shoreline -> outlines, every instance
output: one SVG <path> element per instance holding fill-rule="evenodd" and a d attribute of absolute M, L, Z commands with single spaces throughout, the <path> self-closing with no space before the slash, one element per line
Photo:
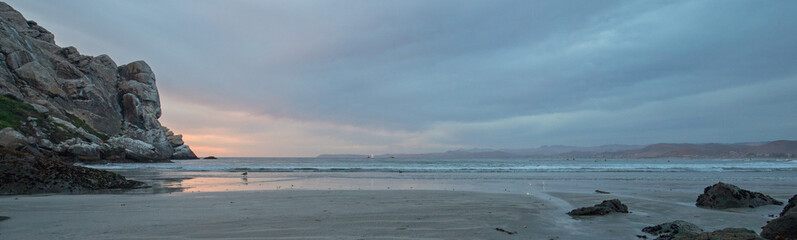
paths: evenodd
<path fill-rule="evenodd" d="M 708 231 L 731 227 L 743 227 L 759 232 L 771 215 L 780 212 L 783 206 L 771 205 L 748 209 L 713 210 L 696 207 L 694 201 L 700 193 L 694 185 L 673 191 L 644 189 L 645 184 L 616 180 L 584 186 L 591 181 L 571 180 L 548 181 L 544 187 L 525 194 L 510 187 L 511 192 L 482 191 L 497 186 L 482 179 L 472 179 L 458 185 L 452 190 L 444 190 L 402 187 L 398 184 L 417 184 L 425 181 L 417 178 L 376 180 L 395 183 L 391 189 L 370 190 L 342 189 L 302 189 L 295 183 L 321 181 L 331 184 L 357 184 L 350 179 L 341 180 L 324 175 L 317 178 L 276 176 L 265 179 L 260 173 L 249 177 L 246 185 L 242 185 L 241 179 L 225 173 L 221 178 L 229 181 L 211 184 L 217 191 L 192 191 L 203 184 L 197 181 L 211 180 L 205 176 L 190 177 L 181 172 L 173 175 L 159 173 L 149 176 L 149 181 L 188 182 L 196 185 L 183 188 L 184 192 L 164 191 L 169 185 L 153 186 L 151 191 L 130 191 L 119 194 L 59 194 L 0 196 L 0 215 L 12 217 L 0 223 L 0 237 L 20 238 L 111 238 L 115 239 L 152 238 L 168 239 L 173 238 L 243 239 L 256 238 L 285 239 L 359 239 L 382 238 L 417 239 L 505 239 L 510 237 L 540 239 L 638 239 L 643 227 L 676 220 L 689 221 Z M 572 218 L 565 213 L 577 207 L 589 206 L 614 197 L 628 205 L 630 214 Z M 740 184 L 751 190 L 763 192 L 783 201 L 794 193 L 788 192 L 796 183 L 788 182 L 776 187 L 771 180 Z M 292 182 L 298 189 L 269 189 L 259 186 L 260 181 L 289 186 Z M 232 186 L 258 186 L 255 190 L 223 190 Z M 447 180 L 432 180 L 444 188 L 449 181 L 458 182 L 455 176 Z M 659 179 L 661 185 L 678 185 L 671 179 Z M 609 190 L 611 194 L 594 194 L 594 188 Z M 353 179 L 375 180 L 364 176 L 354 174 Z M 466 188 L 467 184 L 483 184 Z M 43 231 L 41 226 L 52 226 Z"/>

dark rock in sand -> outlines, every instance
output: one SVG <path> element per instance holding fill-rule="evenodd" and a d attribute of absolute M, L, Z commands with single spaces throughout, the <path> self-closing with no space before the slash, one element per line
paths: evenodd
<path fill-rule="evenodd" d="M 757 192 L 751 192 L 740 188 L 734 185 L 721 182 L 705 188 L 704 193 L 699 196 L 695 206 L 714 209 L 741 208 L 751 208 L 770 204 L 779 205 L 784 204 L 767 195 Z"/>
<path fill-rule="evenodd" d="M 113 189 L 129 189 L 143 186 L 141 182 L 129 180 L 116 173 L 83 167 L 75 166 L 57 161 L 43 159 L 5 148 L 0 148 L 0 194 L 25 194 L 71 192 L 82 192 L 94 190 Z"/>
<path fill-rule="evenodd" d="M 700 227 L 685 221 L 677 220 L 675 221 L 661 224 L 654 226 L 645 227 L 642 231 L 657 236 L 656 240 L 754 240 L 763 239 L 752 230 L 741 228 L 728 228 L 711 232 L 704 232 Z"/>
<path fill-rule="evenodd" d="M 763 227 L 762 228 L 761 236 L 767 239 L 778 239 L 779 236 L 782 239 L 797 239 L 797 214 L 788 214 L 788 215 L 769 221 L 768 224 Z"/>
<path fill-rule="evenodd" d="M 694 236 L 679 238 L 673 238 L 673 240 L 763 240 L 765 239 L 757 235 L 755 231 L 747 229 L 741 228 L 726 228 L 724 229 L 718 230 L 711 232 L 705 232 L 698 235 Z"/>
<path fill-rule="evenodd" d="M 586 207 L 575 209 L 567 213 L 568 215 L 575 216 L 586 216 L 605 215 L 614 212 L 624 213 L 628 213 L 627 206 L 623 204 L 617 199 L 613 199 L 611 200 L 605 200 L 601 203 L 591 207 Z"/>
<path fill-rule="evenodd" d="M 767 239 L 784 239 L 797 239 L 797 208 L 795 208 L 795 204 L 797 204 L 797 195 L 794 195 L 789 201 L 781 213 L 779 218 L 769 221 L 768 224 L 763 227 L 762 228 L 761 236 Z"/>
<path fill-rule="evenodd" d="M 657 240 L 662 240 L 681 239 L 687 237 L 693 237 L 703 233 L 703 230 L 699 227 L 691 223 L 685 221 L 679 220 L 674 221 L 653 226 L 646 227 L 642 229 L 642 231 L 653 235 L 658 236 Z"/>

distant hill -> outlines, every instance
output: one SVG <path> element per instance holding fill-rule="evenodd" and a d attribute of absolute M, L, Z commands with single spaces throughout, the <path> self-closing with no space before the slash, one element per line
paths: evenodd
<path fill-rule="evenodd" d="M 783 140 L 768 142 L 736 143 L 729 144 L 713 143 L 701 144 L 679 143 L 661 143 L 644 146 L 640 145 L 606 145 L 591 147 L 583 147 L 556 145 L 525 149 L 503 149 L 499 150 L 478 148 L 472 149 L 462 149 L 436 153 L 404 154 L 386 154 L 374 156 L 377 158 L 505 158 L 643 158 L 793 158 L 797 157 L 797 141 Z M 365 158 L 365 154 L 321 154 L 318 158 Z"/>
<path fill-rule="evenodd" d="M 662 143 L 650 145 L 640 149 L 612 152 L 604 152 L 596 154 L 578 154 L 582 157 L 605 158 L 792 158 L 797 157 L 797 141 L 779 140 L 761 144 L 750 144 L 746 143 L 736 144 L 720 144 L 716 143 L 700 144 L 684 144 Z"/>
<path fill-rule="evenodd" d="M 612 152 L 629 150 L 638 149 L 646 147 L 642 145 L 626 145 L 615 144 L 611 145 L 605 145 L 589 147 L 582 147 L 558 145 L 545 145 L 537 148 L 523 149 L 511 149 L 501 150 L 513 154 L 524 156 L 549 156 L 557 154 L 567 153 L 574 152 L 595 153 L 602 152 Z"/>

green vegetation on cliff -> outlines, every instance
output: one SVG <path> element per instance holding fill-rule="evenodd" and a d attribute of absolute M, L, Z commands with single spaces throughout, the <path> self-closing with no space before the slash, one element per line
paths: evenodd
<path fill-rule="evenodd" d="M 0 96 L 0 129 L 11 127 L 17 130 L 21 130 L 21 126 L 23 121 L 27 119 L 32 113 L 36 113 L 32 106 L 23 102 L 4 96 Z"/>
<path fill-rule="evenodd" d="M 81 138 L 88 140 L 79 134 L 69 131 L 67 127 L 61 124 L 47 121 L 48 115 L 37 112 L 31 105 L 7 96 L 0 96 L 0 129 L 10 127 L 26 135 L 33 135 L 36 131 L 37 127 L 49 135 L 52 142 L 59 143 L 72 138 Z M 86 123 L 85 121 L 71 114 L 67 113 L 67 121 L 77 127 L 83 129 L 87 132 L 98 137 L 103 140 L 108 140 L 108 136 L 97 131 Z M 31 118 L 32 122 L 27 119 Z"/>
<path fill-rule="evenodd" d="M 85 130 L 89 133 L 96 136 L 105 141 L 109 139 L 109 137 L 105 134 L 101 133 L 97 131 L 86 123 L 85 121 L 73 115 L 69 114 L 66 115 L 69 117 L 69 122 L 70 122 L 74 125 L 79 128 L 83 128 Z"/>

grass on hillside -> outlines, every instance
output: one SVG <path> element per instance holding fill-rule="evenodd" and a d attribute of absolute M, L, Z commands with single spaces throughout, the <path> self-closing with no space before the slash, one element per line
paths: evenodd
<path fill-rule="evenodd" d="M 50 140 L 58 143 L 74 137 L 83 137 L 73 133 L 63 130 L 65 126 L 56 127 L 57 124 L 49 122 L 45 123 L 47 116 L 38 112 L 30 105 L 18 100 L 5 96 L 0 96 L 0 129 L 10 127 L 26 135 L 30 135 L 35 133 L 35 129 L 28 125 L 23 125 L 23 122 L 27 121 L 28 117 L 32 117 L 36 118 L 37 125 L 46 132 L 49 133 Z M 97 131 L 81 119 L 73 115 L 67 113 L 68 121 L 77 127 L 82 128 L 89 133 L 98 137 L 103 140 L 108 140 L 108 136 Z"/>
<path fill-rule="evenodd" d="M 77 127 L 82 128 L 88 132 L 89 133 L 98 137 L 104 141 L 109 139 L 109 137 L 108 136 L 97 131 L 86 123 L 86 122 L 79 118 L 73 115 L 66 113 L 69 118 L 69 122 L 70 122 Z"/>
<path fill-rule="evenodd" d="M 23 121 L 36 112 L 32 106 L 23 102 L 4 96 L 0 96 L 0 129 L 10 127 L 19 130 Z"/>

